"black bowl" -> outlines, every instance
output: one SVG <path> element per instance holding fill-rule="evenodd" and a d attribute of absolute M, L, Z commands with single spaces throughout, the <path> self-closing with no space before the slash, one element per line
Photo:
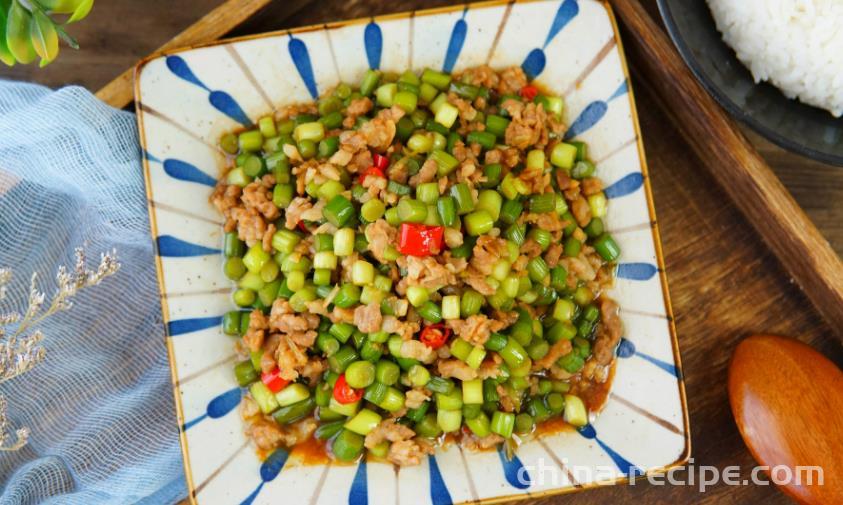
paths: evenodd
<path fill-rule="evenodd" d="M 706 90 L 731 114 L 773 142 L 785 148 L 817 160 L 836 165 L 843 165 L 843 118 L 835 118 L 828 111 L 804 104 L 795 99 L 788 99 L 775 87 L 766 83 L 755 83 L 750 72 L 737 58 L 733 50 L 724 43 L 704 0 L 657 0 L 663 20 L 674 43 L 687 64 Z"/>

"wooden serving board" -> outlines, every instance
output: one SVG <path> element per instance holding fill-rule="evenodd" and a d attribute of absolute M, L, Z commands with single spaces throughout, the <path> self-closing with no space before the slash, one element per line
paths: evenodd
<path fill-rule="evenodd" d="M 633 72 L 632 85 L 637 104 L 663 245 L 685 376 L 692 434 L 692 457 L 695 465 L 713 465 L 721 470 L 730 465 L 740 465 L 742 478 L 748 478 L 755 463 L 742 441 L 732 418 L 727 395 L 726 371 L 733 349 L 745 336 L 760 332 L 793 336 L 813 346 L 838 364 L 843 363 L 843 350 L 832 332 L 734 204 L 708 172 L 644 83 L 637 80 L 636 61 L 633 57 L 629 62 Z M 789 499 L 773 486 L 728 486 L 721 483 L 700 494 L 698 486 L 657 486 L 641 482 L 633 486 L 618 486 L 538 500 L 532 503 L 718 503 L 722 500 L 738 503 L 790 503 Z M 449 2 L 394 1 L 374 0 L 354 2 L 327 0 L 319 2 L 319 9 L 304 9 L 283 23 L 283 28 L 442 5 Z M 661 23 L 654 0 L 644 0 L 644 4 L 653 19 Z M 262 28 L 275 29 L 279 27 L 270 23 Z"/>
<path fill-rule="evenodd" d="M 741 440 L 729 409 L 726 385 L 726 369 L 733 350 L 740 340 L 752 333 L 786 334 L 810 344 L 837 364 L 843 363 L 843 351 L 833 332 L 793 282 L 775 256 L 701 162 L 657 99 L 640 77 L 645 63 L 631 57 L 629 62 L 633 72 L 632 86 L 638 109 L 665 256 L 685 376 L 692 434 L 692 457 L 695 465 L 714 465 L 721 471 L 729 465 L 739 465 L 742 479 L 749 477 L 754 462 Z M 654 486 L 642 481 L 633 486 L 618 486 L 538 500 L 533 503 L 720 503 L 790 503 L 774 486 L 730 486 L 720 483 L 700 494 L 698 486 Z M 305 6 L 292 15 L 267 15 L 254 19 L 234 32 L 238 35 L 451 4 L 445 0 L 321 0 Z M 94 15 L 103 16 L 131 8 L 132 0 L 114 0 L 95 7 Z M 205 0 L 184 0 L 179 12 L 203 12 L 222 3 Z M 53 65 L 76 64 L 87 54 L 98 64 L 96 48 L 87 47 L 81 52 L 62 57 Z M 117 72 L 103 70 L 85 83 L 95 90 L 124 69 L 119 67 Z M 176 29 L 152 26 L 151 30 L 159 39 L 150 50 L 174 35 Z M 661 30 L 661 23 L 654 0 L 641 1 Z M 843 183 L 843 178 L 824 174 L 825 179 Z M 283 9 L 285 2 L 273 2 L 270 9 Z M 43 77 L 44 81 L 58 83 L 58 77 Z M 835 195 L 828 187 L 813 190 Z M 801 203 L 815 204 L 808 195 Z M 795 165 L 799 162 L 788 158 L 787 164 Z M 806 173 L 819 177 L 817 169 Z M 76 30 L 87 29 L 85 21 Z M 150 0 L 163 6 L 167 2 Z M 160 19 L 161 14 L 147 18 Z"/>

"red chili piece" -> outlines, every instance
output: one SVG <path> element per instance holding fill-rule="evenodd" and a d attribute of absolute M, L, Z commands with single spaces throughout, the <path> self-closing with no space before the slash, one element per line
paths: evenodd
<path fill-rule="evenodd" d="M 439 253 L 442 249 L 442 245 L 444 229 L 442 226 L 429 226 L 421 224 L 409 223 L 402 223 L 400 230 L 398 249 L 402 254 L 414 256 L 427 256 Z"/>
<path fill-rule="evenodd" d="M 532 101 L 538 93 L 538 89 L 532 85 L 529 85 L 522 87 L 520 91 L 520 95 L 525 99 L 529 101 Z"/>
<path fill-rule="evenodd" d="M 262 372 L 261 376 L 261 380 L 273 393 L 277 393 L 286 387 L 290 381 L 283 379 L 280 375 L 280 368 L 276 368 L 271 372 Z"/>
<path fill-rule="evenodd" d="M 337 378 L 333 392 L 334 399 L 341 404 L 349 404 L 358 401 L 363 397 L 364 391 L 363 389 L 354 389 L 347 384 L 344 373 Z"/>
<path fill-rule="evenodd" d="M 420 341 L 432 349 L 436 349 L 444 345 L 448 340 L 452 334 L 452 330 L 441 323 L 426 326 L 422 331 L 420 337 Z"/>
<path fill-rule="evenodd" d="M 359 179 L 360 184 L 362 184 L 368 176 L 385 177 L 384 173 L 382 169 L 376 166 L 371 166 L 361 173 Z"/>
<path fill-rule="evenodd" d="M 375 153 L 373 156 L 373 164 L 378 168 L 383 171 L 388 167 L 389 163 L 389 159 L 385 156 Z"/>

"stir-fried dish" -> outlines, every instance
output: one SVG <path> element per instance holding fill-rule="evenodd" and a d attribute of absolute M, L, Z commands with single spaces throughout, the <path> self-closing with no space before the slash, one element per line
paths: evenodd
<path fill-rule="evenodd" d="M 262 451 L 319 440 L 335 460 L 352 461 L 367 453 L 399 465 L 416 465 L 447 435 L 471 450 L 515 445 L 551 419 L 582 427 L 601 406 L 606 391 L 621 330 L 617 305 L 603 293 L 611 283 L 619 246 L 603 227 L 608 203 L 584 143 L 564 140 L 563 99 L 539 91 L 517 66 L 497 72 L 484 65 L 453 75 L 427 69 L 422 74 L 367 71 L 358 89 L 342 83 L 314 103 L 296 105 L 260 120 L 256 128 L 223 136 L 220 145 L 231 157 L 211 200 L 225 217 L 225 274 L 238 285 L 232 299 L 239 308 L 223 316 L 223 332 L 234 337 L 241 360 L 233 370 L 240 385 L 247 389 L 241 408 L 247 434 Z"/>

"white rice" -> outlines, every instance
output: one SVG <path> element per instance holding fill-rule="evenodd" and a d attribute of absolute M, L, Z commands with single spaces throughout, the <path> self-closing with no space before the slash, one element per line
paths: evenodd
<path fill-rule="evenodd" d="M 827 110 L 837 117 L 843 115 L 843 0 L 707 0 L 718 29 L 722 33 L 724 41 L 734 49 L 739 60 L 749 68 L 756 82 L 768 81 L 780 89 L 786 96 Z"/>

